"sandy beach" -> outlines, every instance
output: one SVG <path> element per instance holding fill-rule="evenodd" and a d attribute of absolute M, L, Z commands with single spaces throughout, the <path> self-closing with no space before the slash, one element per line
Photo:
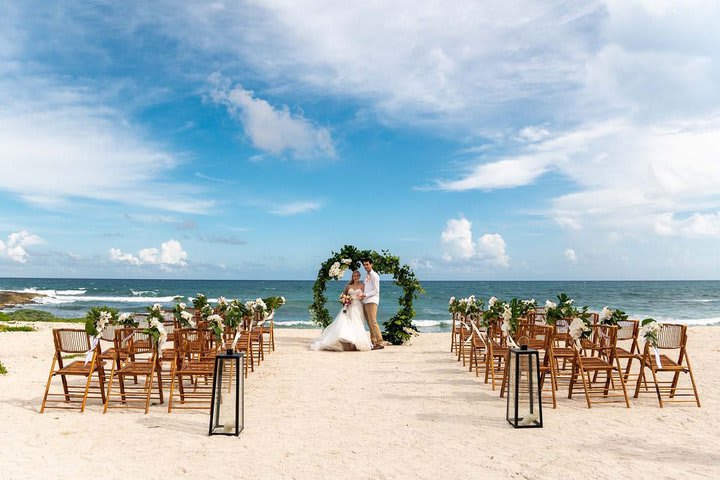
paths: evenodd
<path fill-rule="evenodd" d="M 563 477 L 609 479 L 624 477 L 637 479 L 716 478 L 720 475 L 719 384 L 720 327 L 698 327 L 689 329 L 689 350 L 704 407 L 671 405 L 661 410 L 652 394 L 632 401 L 632 408 L 603 404 L 588 410 L 581 396 L 568 401 L 562 390 L 557 410 L 545 409 L 545 429 L 514 430 L 505 422 L 505 400 L 456 362 L 449 350 L 449 334 L 422 334 L 409 345 L 372 352 L 310 352 L 307 347 L 318 330 L 278 330 L 277 349 L 246 382 L 246 430 L 238 437 L 207 437 L 208 414 L 196 412 L 166 413 L 165 406 L 153 406 L 149 415 L 133 411 L 113 411 L 103 416 L 100 404 L 92 403 L 84 414 L 58 410 L 38 413 L 52 354 L 51 324 L 35 324 L 39 331 L 0 333 L 0 359 L 10 372 L 0 378 L 0 436 L 5 446 L 0 462 L 1 477 L 9 480 L 84 477 L 117 478 L 408 478 L 509 478 L 554 479 Z"/>

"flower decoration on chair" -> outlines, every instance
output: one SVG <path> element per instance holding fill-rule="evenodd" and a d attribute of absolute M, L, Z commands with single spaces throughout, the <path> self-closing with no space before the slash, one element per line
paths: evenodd
<path fill-rule="evenodd" d="M 449 301 L 449 305 L 448 309 L 450 313 L 459 313 L 463 315 L 480 314 L 483 310 L 484 304 L 483 300 L 475 298 L 475 295 L 470 295 L 469 297 L 457 299 L 457 301 L 453 296 Z"/>
<path fill-rule="evenodd" d="M 281 296 L 272 296 L 263 299 L 269 312 L 266 319 L 274 318 L 275 311 L 286 303 L 285 297 Z"/>
<path fill-rule="evenodd" d="M 399 258 L 386 251 L 378 252 L 371 250 L 361 250 L 351 245 L 346 245 L 338 252 L 334 252 L 320 267 L 313 289 L 313 303 L 309 308 L 312 320 L 324 328 L 332 322 L 332 318 L 326 307 L 327 298 L 325 294 L 327 281 L 337 279 L 329 273 L 335 262 L 342 271 L 342 265 L 353 271 L 358 269 L 363 259 L 368 258 L 372 260 L 374 271 L 379 274 L 392 274 L 395 285 L 402 289 L 401 295 L 398 301 L 400 308 L 396 314 L 384 323 L 383 338 L 393 344 L 399 345 L 408 340 L 411 336 L 405 328 L 416 330 L 412 323 L 415 313 L 413 309 L 413 302 L 417 295 L 424 292 L 412 269 L 407 265 L 402 265 Z"/>
<path fill-rule="evenodd" d="M 573 318 L 574 316 L 575 310 L 573 306 L 574 300 L 570 298 L 564 293 L 557 294 L 558 303 L 548 300 L 545 302 L 545 320 L 548 325 L 555 325 L 556 321 L 565 318 Z"/>
<path fill-rule="evenodd" d="M 647 318 L 641 321 L 641 328 L 639 334 L 645 341 L 649 343 L 655 348 L 657 348 L 658 342 L 658 337 L 659 333 L 662 328 L 662 324 L 658 322 L 652 318 Z"/>
<path fill-rule="evenodd" d="M 499 318 L 503 318 L 503 315 L 505 311 L 505 303 L 493 295 L 488 301 L 488 306 L 487 310 L 483 314 L 482 323 L 485 327 L 489 326 L 491 320 Z"/>
<path fill-rule="evenodd" d="M 200 312 L 202 311 L 204 307 L 208 306 L 208 302 L 207 297 L 203 294 L 202 293 L 198 293 L 194 299 L 192 299 L 192 301 L 193 305 L 196 310 L 196 311 Z"/>
<path fill-rule="evenodd" d="M 120 325 L 126 328 L 135 328 L 139 326 L 139 322 L 134 319 L 134 314 L 130 313 L 120 313 L 115 324 Z"/>
<path fill-rule="evenodd" d="M 226 313 L 229 304 L 228 303 L 227 299 L 224 297 L 220 296 L 217 301 L 217 305 L 215 311 L 222 316 Z"/>
<path fill-rule="evenodd" d="M 251 314 L 245 305 L 237 299 L 230 302 L 226 311 L 225 315 L 224 324 L 229 327 L 237 329 L 242 325 L 244 318 Z"/>
<path fill-rule="evenodd" d="M 148 327 L 143 330 L 144 333 L 148 334 L 154 343 L 161 349 L 168 337 L 167 331 L 166 331 L 162 320 L 157 318 L 156 316 L 151 316 L 153 317 L 149 317 L 149 322 Z"/>
<path fill-rule="evenodd" d="M 617 309 L 613 310 L 606 306 L 602 310 L 599 315 L 599 323 L 606 325 L 618 325 L 619 321 L 624 321 L 628 319 L 628 315 L 624 311 Z"/>
<path fill-rule="evenodd" d="M 172 312 L 176 322 L 177 322 L 184 328 L 190 327 L 194 328 L 194 322 L 192 322 L 193 314 L 186 310 L 187 306 L 185 303 L 179 301 L 180 297 L 176 297 L 176 300 L 178 300 L 173 308 Z"/>
<path fill-rule="evenodd" d="M 223 319 L 220 315 L 216 314 L 212 314 L 207 317 L 207 321 L 210 328 L 213 332 L 220 348 L 224 345 L 224 326 Z"/>
<path fill-rule="evenodd" d="M 118 311 L 119 310 L 105 306 L 100 307 L 91 307 L 86 316 L 85 329 L 88 334 L 93 337 L 99 337 L 107 326 L 107 325 L 116 323 L 118 316 Z"/>
<path fill-rule="evenodd" d="M 253 318 L 253 320 L 257 322 L 261 322 L 267 317 L 268 313 L 268 308 L 266 304 L 262 298 L 258 298 L 254 300 L 245 302 L 245 306 L 249 313 Z"/>

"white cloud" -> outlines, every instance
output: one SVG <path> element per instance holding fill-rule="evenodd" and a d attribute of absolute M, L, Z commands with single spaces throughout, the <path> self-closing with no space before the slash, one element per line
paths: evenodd
<path fill-rule="evenodd" d="M 145 248 L 138 251 L 137 255 L 125 252 L 116 248 L 110 248 L 109 253 L 109 258 L 112 262 L 119 263 L 125 263 L 133 265 L 158 265 L 165 270 L 171 267 L 186 267 L 188 255 L 186 251 L 184 251 L 181 245 L 177 240 L 172 239 L 161 244 L 160 249 L 154 248 Z"/>
<path fill-rule="evenodd" d="M 445 230 L 441 234 L 441 242 L 443 246 L 443 259 L 448 262 L 459 261 L 478 261 L 508 268 L 510 259 L 506 252 L 506 244 L 501 234 L 484 234 L 474 242 L 472 235 L 472 223 L 464 217 L 448 220 Z"/>
<path fill-rule="evenodd" d="M 571 264 L 576 264 L 578 259 L 576 253 L 574 249 L 569 248 L 565 250 L 564 255 L 568 262 L 573 263 Z"/>
<path fill-rule="evenodd" d="M 89 80 L 77 75 L 55 75 L 50 66 L 32 62 L 33 54 L 44 49 L 33 33 L 41 35 L 48 29 L 56 28 L 61 33 L 62 42 L 47 51 L 60 58 L 63 46 L 69 50 L 68 58 L 82 57 L 89 45 L 84 39 L 82 45 L 73 44 L 74 34 L 82 31 L 70 13 L 65 12 L 54 20 L 16 5 L 2 8 L 0 16 L 0 143 L 2 150 L 0 157 L 0 191 L 7 191 L 29 203 L 45 208 L 66 207 L 74 200 L 87 199 L 139 205 L 177 211 L 199 213 L 206 211 L 213 202 L 188 197 L 187 193 L 199 191 L 195 186 L 168 182 L 168 175 L 181 160 L 181 156 L 149 138 L 149 134 L 133 124 L 131 104 L 138 98 L 152 94 L 143 89 L 128 87 L 128 82 L 120 79 Z"/>
<path fill-rule="evenodd" d="M 315 201 L 299 201 L 295 202 L 291 202 L 277 205 L 270 210 L 269 213 L 280 216 L 290 216 L 309 212 L 317 210 L 322 207 L 322 203 Z"/>
<path fill-rule="evenodd" d="M 474 256 L 475 252 L 475 245 L 472 238 L 472 233 L 471 222 L 462 216 L 461 218 L 448 220 L 445 230 L 441 233 L 441 240 L 444 246 L 444 258 L 449 261 L 456 259 L 468 260 Z"/>
<path fill-rule="evenodd" d="M 9 234 L 6 242 L 0 241 L 0 258 L 5 257 L 13 261 L 20 263 L 26 263 L 29 257 L 29 255 L 25 248 L 34 245 L 44 243 L 43 239 L 36 235 L 32 234 L 25 230 L 20 231 Z"/>
<path fill-rule="evenodd" d="M 327 128 L 315 125 L 300 113 L 292 114 L 286 105 L 276 109 L 265 100 L 256 97 L 254 93 L 239 86 L 232 87 L 227 79 L 215 74 L 211 78 L 214 87 L 210 95 L 214 102 L 224 105 L 232 115 L 238 118 L 242 124 L 245 133 L 255 148 L 276 155 L 288 153 L 295 159 L 323 158 L 335 158 L 335 151 L 330 132 Z"/>
<path fill-rule="evenodd" d="M 720 238 L 720 212 L 706 214 L 700 213 L 696 213 L 686 218 L 677 218 L 674 214 L 668 213 L 660 215 L 655 219 L 655 230 L 659 235 L 668 236 L 703 237 Z"/>

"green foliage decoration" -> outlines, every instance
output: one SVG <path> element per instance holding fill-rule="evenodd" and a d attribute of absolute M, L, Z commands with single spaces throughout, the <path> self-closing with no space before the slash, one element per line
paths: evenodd
<path fill-rule="evenodd" d="M 326 307 L 327 298 L 325 294 L 327 282 L 332 279 L 329 272 L 334 263 L 349 259 L 348 268 L 352 271 L 360 269 L 362 258 L 370 258 L 373 263 L 373 270 L 380 274 L 392 274 L 395 284 L 402 288 L 403 292 L 398 301 L 400 307 L 396 314 L 384 324 L 383 339 L 398 346 L 408 340 L 417 330 L 412 324 L 412 320 L 415 316 L 413 302 L 424 290 L 409 265 L 402 265 L 399 258 L 384 250 L 380 253 L 373 250 L 361 250 L 351 245 L 346 245 L 338 252 L 333 252 L 329 258 L 321 264 L 313 290 L 313 303 L 309 308 L 313 321 L 324 328 L 331 323 L 332 319 Z"/>

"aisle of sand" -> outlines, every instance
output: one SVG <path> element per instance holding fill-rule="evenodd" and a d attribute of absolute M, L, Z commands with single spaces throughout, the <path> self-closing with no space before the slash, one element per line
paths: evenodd
<path fill-rule="evenodd" d="M 29 333 L 0 333 L 0 358 L 11 373 L 0 378 L 0 436 L 4 448 L 0 461 L 0 477 L 10 479 L 41 478 L 172 478 L 182 475 L 193 478 L 548 478 L 718 478 L 720 462 L 718 362 L 720 347 L 720 326 L 690 329 L 690 350 L 701 389 L 702 409 L 683 405 L 660 409 L 652 396 L 633 401 L 631 410 L 608 404 L 588 410 L 582 398 L 561 400 L 558 410 L 545 410 L 545 429 L 515 431 L 504 421 L 504 399 L 457 364 L 448 350 L 449 334 L 423 334 L 411 346 L 391 347 L 381 351 L 341 353 L 307 351 L 315 330 L 278 330 L 277 349 L 248 381 L 246 392 L 246 428 L 240 437 L 207 437 L 207 415 L 198 413 L 167 413 L 163 406 L 154 406 L 149 415 L 121 410 L 104 415 L 95 403 L 83 414 L 54 410 L 41 415 L 38 411 L 52 353 L 48 325 L 39 325 L 40 331 Z"/>

